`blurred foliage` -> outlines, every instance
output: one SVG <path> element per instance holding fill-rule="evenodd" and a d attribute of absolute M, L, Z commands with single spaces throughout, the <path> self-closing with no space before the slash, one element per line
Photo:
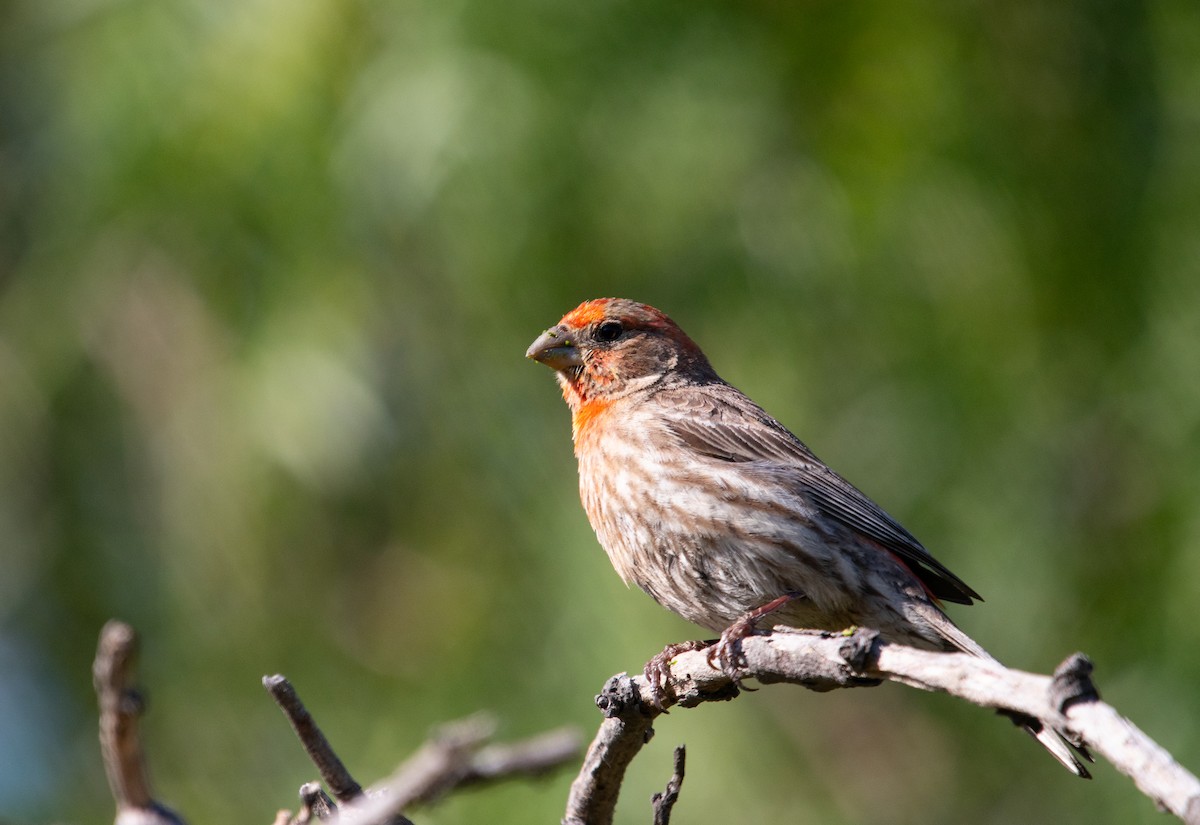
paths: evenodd
<path fill-rule="evenodd" d="M 287 672 L 359 780 L 380 778 L 438 722 L 489 707 L 512 738 L 570 721 L 591 732 L 599 721 L 590 699 L 607 677 L 696 632 L 617 581 L 578 506 L 567 416 L 548 371 L 521 359 L 526 343 L 582 298 L 619 294 L 663 306 L 706 348 L 717 367 L 900 518 L 989 601 L 954 618 L 1006 662 L 1045 672 L 1076 648 L 1093 655 L 1104 695 L 1195 770 L 1200 766 L 1200 621 L 1200 8 L 1191 2 L 807 3 L 292 0 L 12 0 L 0 7 L 0 809 L 17 821 L 106 822 L 110 805 L 96 748 L 89 664 L 101 623 L 121 616 L 143 632 L 147 746 L 160 795 L 195 821 L 268 821 L 314 773 L 258 683 L 262 673 Z M 888 687 L 825 697 L 774 687 L 728 705 L 670 715 L 630 774 L 618 821 L 645 822 L 679 740 L 691 746 L 680 821 L 937 823 L 1038 821 L 1161 822 L 1152 805 L 1105 765 L 1094 783 L 1075 782 L 1000 719 L 945 698 Z M 418 816 L 421 823 L 557 821 L 570 776 L 464 795 Z"/>

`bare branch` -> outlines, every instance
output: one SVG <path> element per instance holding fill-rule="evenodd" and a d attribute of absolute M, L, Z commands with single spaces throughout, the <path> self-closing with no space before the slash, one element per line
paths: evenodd
<path fill-rule="evenodd" d="M 581 770 L 572 784 L 562 825 L 610 825 L 626 769 L 639 750 L 653 735 L 652 721 L 657 714 L 648 702 L 641 699 L 641 689 L 646 686 L 623 673 L 610 678 L 595 701 L 605 717 L 585 757 Z"/>
<path fill-rule="evenodd" d="M 263 677 L 263 685 L 285 715 L 324 782 L 339 802 L 348 802 L 362 795 L 362 788 L 354 779 L 334 751 L 286 677 L 278 675 Z"/>
<path fill-rule="evenodd" d="M 284 713 L 325 783 L 333 792 L 338 801 L 345 805 L 364 799 L 363 790 L 341 761 L 286 677 L 278 675 L 263 677 L 263 685 Z M 307 783 L 300 788 L 302 807 L 295 820 L 296 825 L 304 825 L 315 818 L 319 821 L 333 819 L 338 813 L 337 807 L 317 783 Z M 402 807 L 396 807 L 376 821 L 380 825 L 414 825 L 401 813 Z"/>
<path fill-rule="evenodd" d="M 560 728 L 511 744 L 495 744 L 480 749 L 472 758 L 459 778 L 455 789 L 519 777 L 539 777 L 578 759 L 583 747 L 583 743 L 579 731 L 573 728 Z M 433 800 L 421 798 L 422 802 Z"/>
<path fill-rule="evenodd" d="M 348 772 L 285 677 L 278 675 L 262 679 L 265 687 L 283 710 L 323 778 L 342 805 L 336 812 L 340 822 L 376 825 L 412 825 L 402 812 L 412 805 L 430 802 L 458 788 L 520 776 L 538 776 L 577 758 L 582 745 L 577 732 L 561 728 L 515 744 L 484 746 L 495 730 L 495 722 L 483 713 L 440 727 L 414 755 L 404 762 L 388 780 L 366 794 Z M 301 788 L 303 807 L 296 819 L 297 824 L 330 818 L 336 810 L 314 782 Z"/>
<path fill-rule="evenodd" d="M 685 746 L 680 745 L 675 748 L 673 759 L 673 774 L 663 793 L 655 793 L 652 798 L 654 814 L 653 825 L 669 825 L 672 809 L 678 799 L 685 772 L 686 751 Z"/>
<path fill-rule="evenodd" d="M 378 825 L 414 804 L 431 801 L 461 787 L 496 781 L 514 776 L 539 776 L 577 758 L 582 744 L 577 732 L 565 729 L 556 730 L 510 745 L 483 746 L 496 726 L 489 716 L 479 714 L 438 728 L 424 745 L 386 780 L 368 791 L 364 797 L 341 808 L 340 825 Z"/>
<path fill-rule="evenodd" d="M 464 719 L 442 725 L 433 732 L 431 736 L 413 755 L 403 762 L 385 783 L 399 811 L 419 801 L 437 798 L 458 784 L 458 780 L 468 769 L 472 755 L 495 733 L 496 721 L 487 714 L 480 713 Z"/>
<path fill-rule="evenodd" d="M 1109 760 L 1119 771 L 1133 778 L 1139 790 L 1189 825 L 1200 825 L 1200 780 L 1173 760 L 1170 755 L 1098 697 L 1087 676 L 1086 659 L 1077 655 L 1063 664 L 1056 679 L 1009 669 L 995 662 L 963 654 L 929 652 L 880 641 L 872 631 L 860 630 L 850 636 L 813 633 L 778 627 L 772 633 L 752 636 L 742 641 L 742 678 L 753 678 L 763 683 L 788 682 L 819 691 L 875 685 L 886 679 L 926 690 L 945 692 L 981 706 L 1033 717 Z M 597 702 L 606 715 L 570 792 L 564 824 L 607 825 L 611 823 L 618 790 L 627 766 L 652 733 L 652 722 L 659 712 L 651 705 L 652 691 L 645 677 L 621 674 L 609 680 Z M 705 651 L 684 652 L 671 662 L 664 706 L 692 707 L 706 701 L 727 700 L 736 694 L 736 687 L 725 673 L 709 665 Z"/>
<path fill-rule="evenodd" d="M 278 675 L 264 678 L 263 685 L 284 712 L 327 785 L 342 804 L 341 811 L 315 781 L 300 788 L 301 807 L 294 820 L 288 811 L 277 811 L 273 825 L 300 825 L 336 818 L 373 825 L 413 825 L 401 812 L 409 805 L 431 801 L 452 790 L 521 776 L 537 777 L 577 758 L 582 745 L 577 732 L 562 728 L 511 744 L 485 745 L 496 725 L 489 717 L 479 715 L 443 727 L 380 788 L 367 795 L 349 773 L 286 678 Z M 105 768 L 117 807 L 116 825 L 186 825 L 181 818 L 152 798 L 136 722 L 144 706 L 133 685 L 137 651 L 137 635 L 129 625 L 115 620 L 106 624 L 101 633 L 92 672 L 100 710 L 100 741 Z"/>
<path fill-rule="evenodd" d="M 142 697 L 133 686 L 137 654 L 137 636 L 132 626 L 116 620 L 109 620 L 101 631 L 93 668 L 93 679 L 100 709 L 99 734 L 102 756 L 109 783 L 116 805 L 116 822 L 120 825 L 184 825 L 181 818 L 152 797 L 138 730 L 138 719 L 143 709 Z"/>

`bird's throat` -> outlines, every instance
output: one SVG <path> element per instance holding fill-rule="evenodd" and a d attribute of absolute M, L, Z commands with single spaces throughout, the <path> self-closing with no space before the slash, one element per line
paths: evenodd
<path fill-rule="evenodd" d="M 586 440 L 594 429 L 598 420 L 602 418 L 612 403 L 605 401 L 593 400 L 583 404 L 573 411 L 572 418 L 572 436 L 577 448 L 581 442 Z"/>
<path fill-rule="evenodd" d="M 585 370 L 574 370 L 557 373 L 564 398 L 572 414 L 572 428 L 573 438 L 577 446 L 615 401 L 607 390 L 609 382 L 597 376 L 594 372 Z"/>

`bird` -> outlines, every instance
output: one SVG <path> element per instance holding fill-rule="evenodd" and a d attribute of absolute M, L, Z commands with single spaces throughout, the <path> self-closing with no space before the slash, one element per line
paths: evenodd
<path fill-rule="evenodd" d="M 807 630 L 838 631 L 853 627 L 873 628 L 886 641 L 934 651 L 960 652 L 995 661 L 985 650 L 952 622 L 943 609 L 943 602 L 971 605 L 982 597 L 940 562 L 892 516 L 813 454 L 801 440 L 746 395 L 719 377 L 699 346 L 662 310 L 625 298 L 585 300 L 535 339 L 525 356 L 554 370 L 570 413 L 582 504 L 595 534 L 619 576 L 688 621 L 723 635 L 717 655 L 729 665 L 728 645 L 769 617 L 773 623 Z M 1065 740 L 1034 718 L 1014 718 L 1075 776 L 1090 777 Z M 661 677 L 665 658 L 702 644 L 671 645 L 645 668 L 648 677 Z"/>

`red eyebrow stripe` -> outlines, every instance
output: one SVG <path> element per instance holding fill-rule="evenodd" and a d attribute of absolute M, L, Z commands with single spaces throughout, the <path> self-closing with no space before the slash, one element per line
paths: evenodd
<path fill-rule="evenodd" d="M 601 320 L 606 316 L 606 311 L 611 299 L 604 298 L 586 301 L 565 315 L 560 322 L 570 327 L 581 328 Z"/>

